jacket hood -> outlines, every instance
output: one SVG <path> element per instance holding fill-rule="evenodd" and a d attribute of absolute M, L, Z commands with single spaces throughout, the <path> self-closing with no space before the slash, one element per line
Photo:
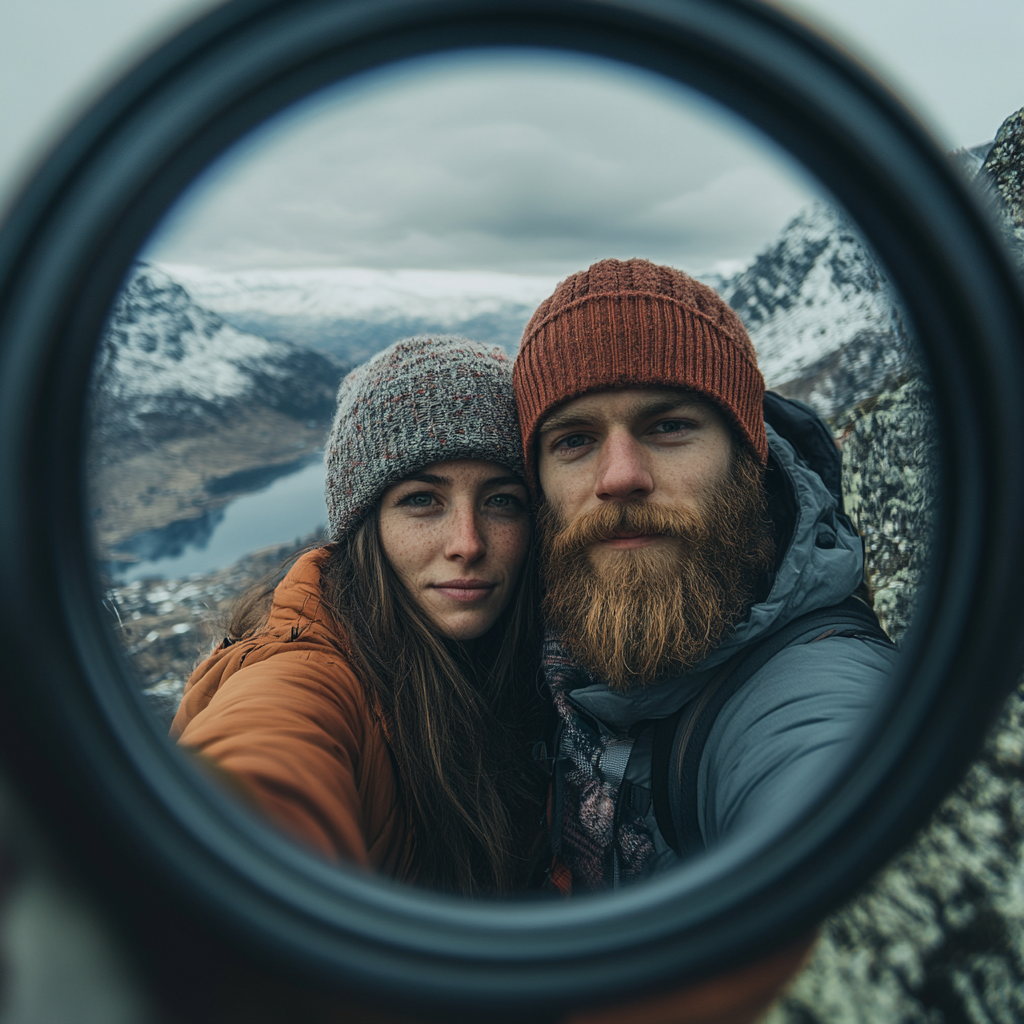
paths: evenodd
<path fill-rule="evenodd" d="M 688 673 L 623 693 L 598 683 L 571 692 L 573 702 L 614 729 L 626 729 L 642 719 L 664 717 L 679 709 L 706 684 L 713 672 L 739 648 L 781 628 L 790 621 L 810 611 L 839 603 L 854 592 L 862 580 L 864 566 L 862 541 L 844 514 L 839 513 L 835 500 L 822 481 L 797 453 L 792 445 L 766 424 L 770 452 L 795 501 L 796 511 L 786 552 L 779 562 L 767 597 L 752 606 L 747 616 L 702 663 Z"/>

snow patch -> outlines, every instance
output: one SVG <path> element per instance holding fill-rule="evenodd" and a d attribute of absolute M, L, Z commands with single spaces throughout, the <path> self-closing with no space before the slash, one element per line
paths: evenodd
<path fill-rule="evenodd" d="M 762 372 L 770 388 L 795 379 L 822 360 L 858 339 L 872 339 L 870 344 L 902 349 L 906 343 L 906 331 L 896 296 L 883 270 L 854 227 L 833 207 L 818 201 L 804 210 L 785 228 L 778 241 L 756 259 L 750 267 L 724 283 L 718 289 L 744 321 L 754 344 Z"/>
<path fill-rule="evenodd" d="M 191 265 L 161 264 L 163 271 L 185 286 L 196 301 L 222 315 L 247 314 L 314 317 L 329 320 L 364 320 L 374 322 L 423 319 L 449 325 L 484 315 L 535 308 L 559 283 L 556 277 L 466 271 L 380 270 L 361 268 L 323 268 L 224 272 Z"/>
<path fill-rule="evenodd" d="M 253 364 L 261 364 L 262 371 L 281 378 L 284 374 L 281 364 L 288 360 L 290 346 L 236 330 L 214 314 L 193 303 L 184 288 L 162 272 L 144 264 L 139 266 L 118 299 L 104 342 L 96 375 L 110 400 L 138 405 L 141 400 L 173 393 L 209 402 L 243 395 L 251 388 Z"/>

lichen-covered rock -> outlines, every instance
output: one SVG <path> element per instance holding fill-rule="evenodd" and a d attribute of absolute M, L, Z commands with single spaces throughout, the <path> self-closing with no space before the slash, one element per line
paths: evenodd
<path fill-rule="evenodd" d="M 1006 222 L 1006 231 L 1020 257 L 1024 260 L 1024 107 L 1005 120 L 978 174 L 988 181 L 998 197 Z"/>
<path fill-rule="evenodd" d="M 864 538 L 868 580 L 874 594 L 875 610 L 890 636 L 899 643 L 911 622 L 918 590 L 926 571 L 935 522 L 939 475 L 935 414 L 926 382 L 917 375 L 854 408 L 839 425 L 838 433 L 843 452 L 843 485 L 845 507 Z"/>

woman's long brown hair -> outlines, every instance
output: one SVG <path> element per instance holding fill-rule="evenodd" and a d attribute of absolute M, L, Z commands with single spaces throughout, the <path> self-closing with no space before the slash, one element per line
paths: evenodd
<path fill-rule="evenodd" d="M 509 893 L 523 886 L 530 868 L 530 847 L 538 829 L 544 781 L 529 755 L 541 709 L 538 684 L 540 643 L 532 549 L 511 602 L 496 624 L 479 640 L 463 643 L 444 638 L 409 594 L 382 551 L 377 516 L 372 515 L 332 549 L 321 570 L 321 590 L 324 606 L 333 615 L 370 703 L 382 717 L 415 845 L 411 881 L 430 888 L 469 895 Z M 240 599 L 228 628 L 231 636 L 244 636 L 265 621 L 272 587 L 264 584 Z"/>

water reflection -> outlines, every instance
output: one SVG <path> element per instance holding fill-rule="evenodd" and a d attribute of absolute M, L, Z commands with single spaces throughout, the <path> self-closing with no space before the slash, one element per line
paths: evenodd
<path fill-rule="evenodd" d="M 245 493 L 225 507 L 213 509 L 194 519 L 176 520 L 163 527 L 139 534 L 113 547 L 112 552 L 126 560 L 108 562 L 108 573 L 120 583 L 146 578 L 180 578 L 198 574 L 208 574 L 224 568 L 250 552 L 281 543 L 284 538 L 304 538 L 322 531 L 325 520 L 323 465 L 319 457 L 313 461 L 240 471 L 227 481 L 214 481 L 207 489 L 211 492 Z"/>

